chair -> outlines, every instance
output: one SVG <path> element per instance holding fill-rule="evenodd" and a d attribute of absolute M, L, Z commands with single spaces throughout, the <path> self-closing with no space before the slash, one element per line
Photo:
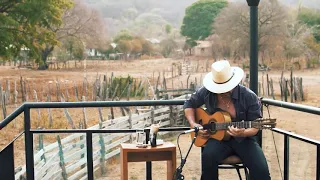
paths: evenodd
<path fill-rule="evenodd" d="M 223 160 L 218 167 L 218 169 L 236 169 L 237 172 L 240 180 L 242 180 L 241 174 L 240 173 L 240 169 L 244 169 L 245 175 L 245 179 L 247 180 L 251 179 L 250 178 L 249 172 L 246 166 L 244 165 L 239 157 L 235 155 L 231 155 Z"/>
<path fill-rule="evenodd" d="M 244 169 L 245 174 L 245 178 L 246 180 L 250 180 L 250 177 L 248 169 L 242 162 L 242 160 L 236 155 L 231 155 L 221 161 L 218 167 L 218 169 L 236 169 L 238 175 L 240 180 L 242 180 L 242 178 L 240 173 L 240 169 Z M 203 150 L 203 147 L 201 147 L 201 154 Z"/>

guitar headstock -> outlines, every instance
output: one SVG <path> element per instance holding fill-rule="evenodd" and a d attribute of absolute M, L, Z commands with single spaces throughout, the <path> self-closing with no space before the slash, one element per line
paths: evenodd
<path fill-rule="evenodd" d="M 276 119 L 272 118 L 261 118 L 263 119 L 259 119 L 252 121 L 252 127 L 262 130 L 263 129 L 270 129 L 275 128 L 276 124 Z"/>

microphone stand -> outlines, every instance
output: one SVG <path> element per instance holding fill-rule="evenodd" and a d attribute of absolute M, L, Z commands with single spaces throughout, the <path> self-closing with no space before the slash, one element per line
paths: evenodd
<path fill-rule="evenodd" d="M 181 158 L 181 162 L 179 167 L 176 170 L 174 176 L 174 180 L 184 180 L 184 176 L 180 173 L 182 173 L 182 169 L 184 166 L 186 162 L 186 160 L 194 143 L 198 134 L 199 129 L 196 129 L 195 131 L 195 135 L 193 139 L 190 147 L 189 148 L 185 158 Z"/>

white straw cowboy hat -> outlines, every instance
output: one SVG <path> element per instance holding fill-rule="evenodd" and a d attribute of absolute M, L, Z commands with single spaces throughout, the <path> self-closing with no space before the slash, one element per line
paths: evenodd
<path fill-rule="evenodd" d="M 231 67 L 228 61 L 226 60 L 222 60 L 220 61 L 214 62 L 211 67 L 212 67 L 212 71 L 210 73 L 206 74 L 203 80 L 203 84 L 206 89 L 214 93 L 218 93 L 218 94 L 227 92 L 231 90 L 237 86 L 241 81 L 244 75 L 244 71 L 241 68 L 237 67 Z"/>

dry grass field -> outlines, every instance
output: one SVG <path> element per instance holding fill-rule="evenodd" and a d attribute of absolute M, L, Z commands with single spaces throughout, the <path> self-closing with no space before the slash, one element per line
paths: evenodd
<path fill-rule="evenodd" d="M 42 71 L 15 68 L 8 66 L 0 66 L 0 79 L 3 83 L 5 79 L 15 80 L 19 80 L 21 76 L 32 82 L 33 86 L 40 91 L 46 89 L 49 81 L 61 80 L 65 82 L 71 82 L 81 85 L 85 75 L 89 82 L 93 82 L 98 75 L 106 75 L 110 78 L 112 71 L 115 76 L 121 76 L 126 77 L 128 74 L 133 77 L 138 78 L 148 77 L 151 84 L 154 84 L 159 74 L 163 75 L 163 71 L 167 71 L 165 75 L 167 78 L 167 88 L 186 88 L 187 84 L 188 75 L 177 76 L 171 79 L 171 68 L 176 65 L 183 62 L 183 60 L 167 59 L 156 59 L 152 60 L 110 61 L 88 61 L 85 67 Z M 319 128 L 320 124 L 319 116 L 304 113 L 275 107 L 270 107 L 270 111 L 271 117 L 277 118 L 277 127 L 292 132 L 317 140 L 320 140 Z M 304 143 L 290 138 L 290 179 L 304 180 L 315 179 L 316 174 L 316 147 Z M 263 149 L 266 155 L 268 161 L 271 174 L 273 180 L 280 180 L 282 174 L 279 168 L 279 163 L 282 170 L 283 165 L 283 136 L 267 130 L 263 134 Z M 294 76 L 303 78 L 304 91 L 307 98 L 305 102 L 296 102 L 303 104 L 320 107 L 320 69 L 315 69 L 309 70 L 305 70 L 294 71 Z M 200 148 L 193 147 L 183 170 L 186 179 L 200 179 Z M 22 115 L 17 118 L 16 126 L 12 123 L 0 131 L 0 150 L 15 137 L 14 136 L 23 130 Z M 140 179 L 145 179 L 145 163 L 131 163 L 129 166 L 129 176 L 131 180 Z M 48 118 L 47 114 L 48 110 L 42 109 L 39 117 L 36 110 L 32 110 L 32 124 L 33 128 L 42 127 L 48 127 Z M 191 65 L 200 64 L 197 72 L 191 74 L 189 78 L 188 82 L 195 81 L 199 84 L 205 73 L 205 62 L 212 63 L 212 61 L 200 60 L 191 61 Z M 64 115 L 62 109 L 53 109 L 54 124 L 52 128 L 70 128 Z M 109 164 L 107 174 L 101 179 L 119 179 L 120 171 L 120 167 L 116 159 Z M 153 180 L 162 180 L 165 174 L 166 166 L 165 162 L 157 162 L 153 164 Z M 24 141 L 21 137 L 16 143 L 15 150 L 15 160 L 18 165 L 23 164 L 24 160 Z M 279 81 L 281 74 L 281 70 L 272 70 L 264 73 L 268 73 L 269 77 L 273 79 L 276 97 L 279 101 Z M 89 126 L 98 123 L 98 109 L 91 108 L 86 109 Z M 187 152 L 191 141 L 190 136 L 186 135 L 180 138 L 180 146 L 184 156 Z M 68 109 L 74 120 L 74 123 L 78 125 L 82 117 L 82 109 Z M 221 170 L 221 179 L 236 179 L 236 170 Z M 64 86 L 71 94 L 73 90 L 73 83 Z M 167 140 L 176 143 L 177 136 L 172 136 Z M 13 104 L 7 110 L 9 114 L 16 108 Z M 289 78 L 290 71 L 284 71 L 284 77 Z M 103 109 L 104 117 L 108 115 L 108 109 Z M 259 72 L 259 80 L 262 81 L 262 72 Z M 177 156 L 177 164 L 179 165 L 181 157 Z M 116 109 L 116 114 L 120 114 L 120 110 Z M 39 99 L 45 99 L 43 94 Z M 266 107 L 265 110 L 265 116 L 267 116 Z"/>

